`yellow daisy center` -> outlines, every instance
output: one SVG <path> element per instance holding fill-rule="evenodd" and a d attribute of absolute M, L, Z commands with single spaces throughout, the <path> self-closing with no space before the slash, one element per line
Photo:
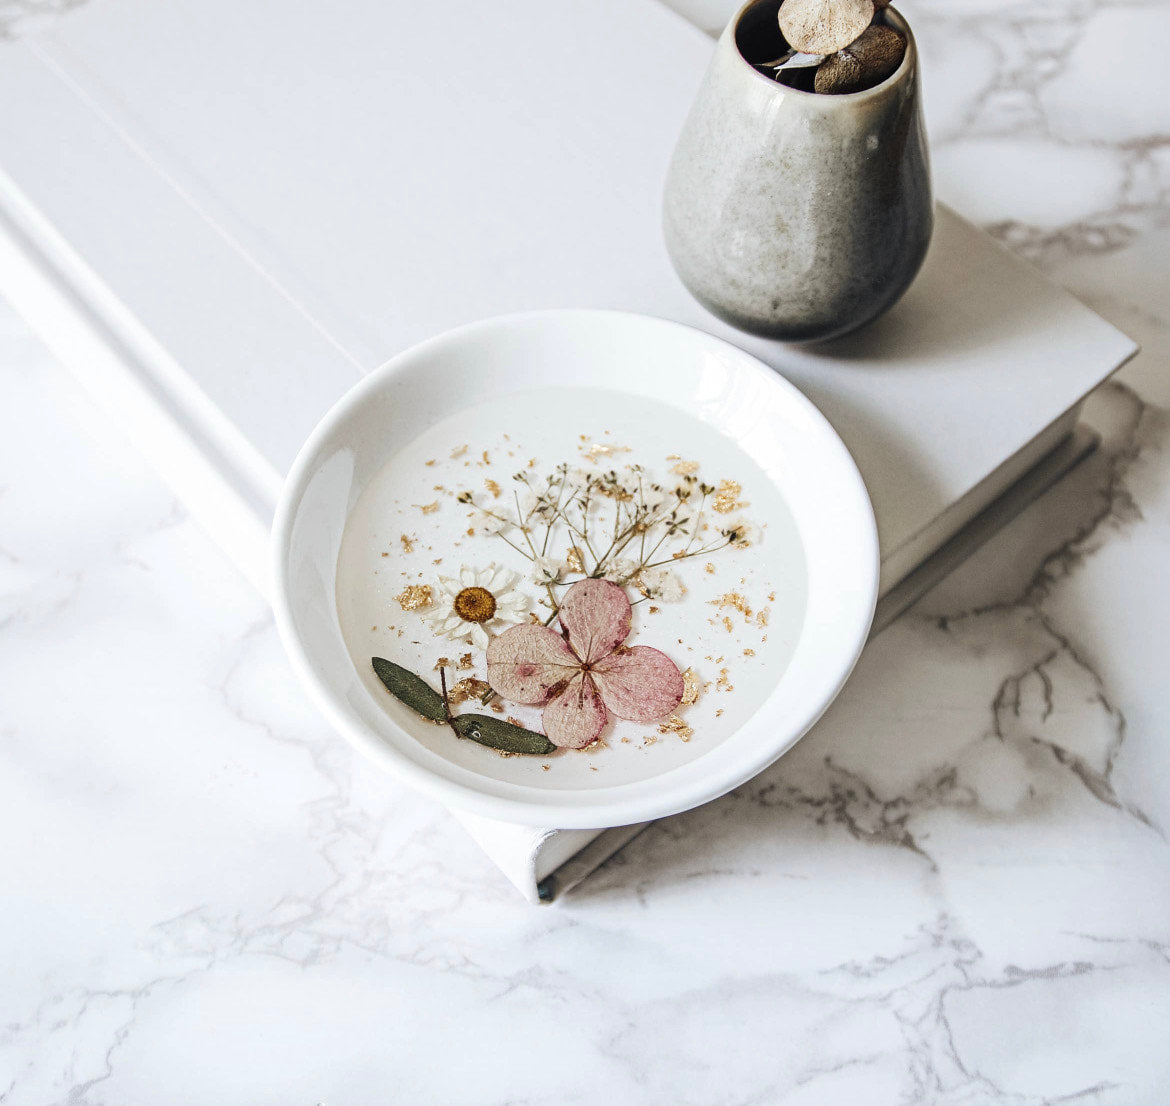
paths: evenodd
<path fill-rule="evenodd" d="M 496 611 L 496 601 L 491 592 L 481 586 L 473 586 L 461 590 L 455 597 L 453 603 L 454 612 L 465 621 L 475 623 L 483 623 L 491 619 Z"/>

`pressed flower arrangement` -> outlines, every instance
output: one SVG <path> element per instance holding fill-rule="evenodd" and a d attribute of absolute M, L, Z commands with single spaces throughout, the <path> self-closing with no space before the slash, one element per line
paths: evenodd
<path fill-rule="evenodd" d="M 366 588 L 360 609 L 370 622 L 351 649 L 356 663 L 370 665 L 385 691 L 427 722 L 419 737 L 441 749 L 442 733 L 505 757 L 530 756 L 548 771 L 560 757 L 587 754 L 590 773 L 605 764 L 598 749 L 646 750 L 662 741 L 686 746 L 720 722 L 735 689 L 734 668 L 767 651 L 775 583 L 760 591 L 757 552 L 765 541 L 742 471 L 707 476 L 698 460 L 662 450 L 654 464 L 636 438 L 630 446 L 603 430 L 596 435 L 558 435 L 562 447 L 548 466 L 511 435 L 495 435 L 489 445 L 452 443 L 413 463 L 414 478 L 403 495 L 405 461 L 395 469 L 395 490 L 366 511 L 380 551 L 361 553 Z"/>

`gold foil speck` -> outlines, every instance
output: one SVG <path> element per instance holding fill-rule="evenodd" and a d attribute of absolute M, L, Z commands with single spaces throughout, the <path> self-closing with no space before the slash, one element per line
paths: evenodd
<path fill-rule="evenodd" d="M 716 512 L 725 514 L 746 508 L 749 504 L 738 499 L 742 492 L 742 487 L 738 482 L 730 480 L 721 480 L 712 501 L 713 508 Z"/>
<path fill-rule="evenodd" d="M 396 598 L 403 611 L 411 611 L 430 606 L 432 602 L 432 590 L 430 586 L 425 584 L 408 585 Z"/>
<path fill-rule="evenodd" d="M 676 715 L 672 716 L 658 726 L 658 733 L 663 734 L 675 733 L 682 741 L 687 742 L 693 736 L 694 730 L 683 719 Z"/>

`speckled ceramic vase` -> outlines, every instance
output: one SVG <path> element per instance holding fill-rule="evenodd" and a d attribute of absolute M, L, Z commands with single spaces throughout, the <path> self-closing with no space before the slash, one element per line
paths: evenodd
<path fill-rule="evenodd" d="M 813 341 L 843 334 L 876 318 L 895 303 L 918 273 L 934 223 L 928 154 L 921 114 L 916 47 L 907 24 L 892 7 L 878 17 L 907 37 L 907 51 L 898 70 L 878 86 L 852 95 L 823 95 L 781 85 L 749 64 L 778 57 L 786 48 L 776 23 L 777 0 L 752 0 L 739 11 L 724 32 L 675 151 L 665 187 L 664 226 L 667 247 L 678 274 L 695 297 L 719 317 L 746 331 L 790 341 Z"/>

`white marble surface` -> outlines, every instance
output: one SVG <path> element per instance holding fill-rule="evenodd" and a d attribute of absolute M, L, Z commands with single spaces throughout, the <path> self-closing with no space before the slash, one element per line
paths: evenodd
<path fill-rule="evenodd" d="M 1170 1076 L 1170 698 L 1167 692 L 1170 396 L 1170 156 L 1163 47 L 1170 24 L 1167 4 L 1037 0 L 906 0 L 924 55 L 927 109 L 940 193 L 1143 343 L 1146 351 L 1091 403 L 1107 446 L 879 640 L 854 677 L 872 691 L 864 718 L 838 715 L 751 786 L 711 806 L 657 825 L 557 907 L 527 907 L 445 812 L 388 782 L 325 730 L 294 687 L 264 607 L 109 423 L 97 415 L 8 310 L 0 317 L 0 830 L 0 1103 L 96 1106 L 431 1103 L 901 1104 L 1164 1104 Z M 677 0 L 703 26 L 719 24 L 724 0 Z"/>

